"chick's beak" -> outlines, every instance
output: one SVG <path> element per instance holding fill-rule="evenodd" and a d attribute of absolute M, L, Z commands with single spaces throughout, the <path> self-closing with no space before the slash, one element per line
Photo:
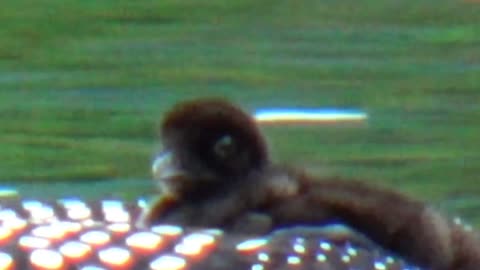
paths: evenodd
<path fill-rule="evenodd" d="M 184 181 L 188 178 L 186 172 L 179 167 L 175 160 L 173 153 L 170 151 L 164 151 L 155 158 L 152 164 L 152 171 L 153 177 L 157 182 L 162 192 L 167 195 L 178 195 L 182 186 Z"/>
<path fill-rule="evenodd" d="M 159 180 L 178 177 L 185 176 L 185 172 L 180 168 L 179 168 L 174 159 L 172 152 L 168 151 L 164 151 L 154 159 L 152 165 L 152 173 L 154 179 Z"/>

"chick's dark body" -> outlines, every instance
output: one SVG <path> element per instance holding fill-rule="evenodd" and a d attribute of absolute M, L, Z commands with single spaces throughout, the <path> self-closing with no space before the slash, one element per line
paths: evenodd
<path fill-rule="evenodd" d="M 480 249 L 473 233 L 467 232 L 444 217 L 424 203 L 394 191 L 369 185 L 363 182 L 338 179 L 315 179 L 297 169 L 271 164 L 264 138 L 252 118 L 237 107 L 224 100 L 208 99 L 181 103 L 168 113 L 161 127 L 161 139 L 166 151 L 170 152 L 169 165 L 162 163 L 154 173 L 161 186 L 165 187 L 166 194 L 153 205 L 146 216 L 146 223 L 172 222 L 183 225 L 217 227 L 227 230 L 240 230 L 260 234 L 299 225 L 320 225 L 339 220 L 382 247 L 394 252 L 407 259 L 433 270 L 476 269 L 480 263 Z"/>

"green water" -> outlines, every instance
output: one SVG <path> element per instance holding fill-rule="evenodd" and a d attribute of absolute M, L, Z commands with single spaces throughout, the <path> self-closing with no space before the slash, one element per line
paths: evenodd
<path fill-rule="evenodd" d="M 73 195 L 92 197 L 116 196 L 131 198 L 151 192 L 150 162 L 158 147 L 156 140 L 158 122 L 164 112 L 176 102 L 188 98 L 213 95 L 227 97 L 250 111 L 266 107 L 325 107 L 358 108 L 369 113 L 369 121 L 360 125 L 271 126 L 263 127 L 276 161 L 292 163 L 320 176 L 339 175 L 363 179 L 398 189 L 480 224 L 480 144 L 478 138 L 480 130 L 480 4 L 466 1 L 307 1 L 173 1 L 44 1 L 2 1 L 0 39 L 0 178 L 5 186 L 16 188 L 26 196 L 51 197 Z"/>

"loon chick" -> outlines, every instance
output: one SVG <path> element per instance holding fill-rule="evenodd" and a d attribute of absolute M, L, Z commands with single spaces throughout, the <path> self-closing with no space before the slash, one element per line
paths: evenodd
<path fill-rule="evenodd" d="M 338 220 L 382 247 L 395 253 L 410 261 L 432 270 L 474 270 L 480 265 L 480 245 L 474 232 L 469 232 L 449 220 L 425 203 L 390 189 L 373 186 L 361 181 L 336 178 L 326 179 L 316 179 L 300 170 L 274 164 L 270 160 L 266 143 L 253 118 L 238 107 L 223 99 L 201 99 L 179 103 L 167 114 L 161 125 L 161 141 L 165 150 L 154 166 L 154 175 L 165 194 L 151 206 L 144 218 L 145 224 L 168 223 L 204 227 L 219 227 L 227 231 L 238 229 L 243 224 L 248 224 L 246 231 L 260 234 L 299 225 L 325 225 Z"/>

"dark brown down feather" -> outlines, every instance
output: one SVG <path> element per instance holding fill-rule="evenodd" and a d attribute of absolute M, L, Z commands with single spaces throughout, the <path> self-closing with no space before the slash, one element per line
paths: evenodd
<path fill-rule="evenodd" d="M 455 224 L 424 203 L 395 191 L 370 185 L 360 181 L 336 179 L 315 179 L 298 170 L 272 164 L 269 158 L 266 143 L 253 118 L 229 102 L 218 99 L 205 99 L 185 102 L 176 106 L 167 115 L 161 127 L 161 139 L 172 165 L 163 168 L 176 173 L 163 174 L 165 170 L 158 171 L 157 180 L 170 191 L 154 204 L 146 215 L 145 222 L 151 224 L 162 222 L 173 222 L 182 225 L 220 227 L 226 230 L 244 230 L 250 233 L 268 233 L 277 229 L 301 225 L 321 225 L 339 221 L 359 232 L 380 246 L 395 253 L 412 262 L 433 270 L 467 270 L 480 269 L 480 249 L 476 233 L 466 231 L 462 226 Z M 240 224 L 250 224 L 246 228 Z"/>

